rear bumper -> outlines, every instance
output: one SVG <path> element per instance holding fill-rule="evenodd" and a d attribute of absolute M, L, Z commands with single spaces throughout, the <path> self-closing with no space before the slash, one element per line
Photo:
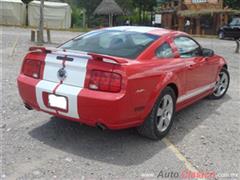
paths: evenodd
<path fill-rule="evenodd" d="M 141 124 L 143 120 L 139 119 L 139 116 L 137 117 L 131 104 L 131 97 L 124 92 L 118 93 L 109 93 L 89 90 L 67 85 L 41 80 L 37 80 L 26 76 L 21 74 L 17 79 L 18 85 L 19 93 L 24 103 L 36 110 L 42 111 L 53 115 L 59 117 L 74 121 L 77 121 L 90 126 L 95 126 L 98 124 L 102 124 L 110 129 L 122 129 L 137 126 Z M 68 109 L 66 112 L 49 107 L 45 95 L 43 95 L 47 93 L 54 93 L 54 94 L 67 97 L 68 101 Z"/>

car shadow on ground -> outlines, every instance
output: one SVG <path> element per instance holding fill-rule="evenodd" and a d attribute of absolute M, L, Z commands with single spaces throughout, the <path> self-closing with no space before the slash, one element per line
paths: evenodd
<path fill-rule="evenodd" d="M 213 115 L 217 115 L 217 116 L 221 114 L 218 109 L 225 103 L 231 100 L 231 98 L 227 93 L 222 99 L 216 100 L 211 100 L 207 98 L 204 99 L 184 109 L 177 113 L 176 114 L 172 128 L 172 129 L 169 134 L 169 136 L 173 143 L 176 143 L 180 141 L 195 128 L 202 124 L 207 119 L 211 116 Z M 218 120 L 213 118 L 210 120 L 215 122 Z M 210 128 L 212 127 L 207 127 Z"/>
<path fill-rule="evenodd" d="M 155 141 L 144 138 L 138 135 L 135 129 L 130 129 L 118 131 L 102 131 L 96 128 L 89 127 L 65 120 L 53 117 L 48 122 L 34 129 L 29 132 L 30 136 L 54 148 L 79 156 L 90 159 L 122 166 L 138 165 L 151 158 L 165 148 L 167 146 L 161 141 Z M 216 113 L 217 108 L 227 101 L 231 99 L 227 94 L 223 99 L 216 101 L 207 100 L 205 99 L 177 113 L 172 131 L 176 131 L 181 130 L 182 133 L 174 132 L 175 136 L 173 141 L 179 141 L 200 124 L 213 113 Z M 186 125 L 186 128 L 181 126 Z M 172 132 L 170 134 L 171 137 Z"/>

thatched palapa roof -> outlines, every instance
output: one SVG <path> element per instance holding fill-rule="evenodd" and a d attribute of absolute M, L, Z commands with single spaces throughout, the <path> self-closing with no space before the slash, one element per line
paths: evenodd
<path fill-rule="evenodd" d="M 122 10 L 117 3 L 113 0 L 103 0 L 95 10 L 93 14 L 102 15 L 118 15 L 123 14 L 123 11 Z"/>

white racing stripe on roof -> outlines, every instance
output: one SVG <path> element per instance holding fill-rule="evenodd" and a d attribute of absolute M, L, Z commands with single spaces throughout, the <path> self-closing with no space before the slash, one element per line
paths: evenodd
<path fill-rule="evenodd" d="M 153 27 L 137 26 L 118 26 L 120 27 L 116 27 L 106 28 L 106 30 L 114 30 L 125 31 L 129 31 L 142 33 L 146 33 L 151 31 L 158 30 L 158 28 Z"/>

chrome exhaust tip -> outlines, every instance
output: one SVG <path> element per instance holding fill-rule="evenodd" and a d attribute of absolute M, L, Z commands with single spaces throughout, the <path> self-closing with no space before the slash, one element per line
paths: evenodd
<path fill-rule="evenodd" d="M 29 105 L 26 103 L 24 103 L 25 108 L 29 110 L 33 110 L 33 108 Z"/>
<path fill-rule="evenodd" d="M 107 129 L 108 128 L 104 125 L 100 123 L 97 123 L 96 126 L 97 128 L 103 131 Z"/>

